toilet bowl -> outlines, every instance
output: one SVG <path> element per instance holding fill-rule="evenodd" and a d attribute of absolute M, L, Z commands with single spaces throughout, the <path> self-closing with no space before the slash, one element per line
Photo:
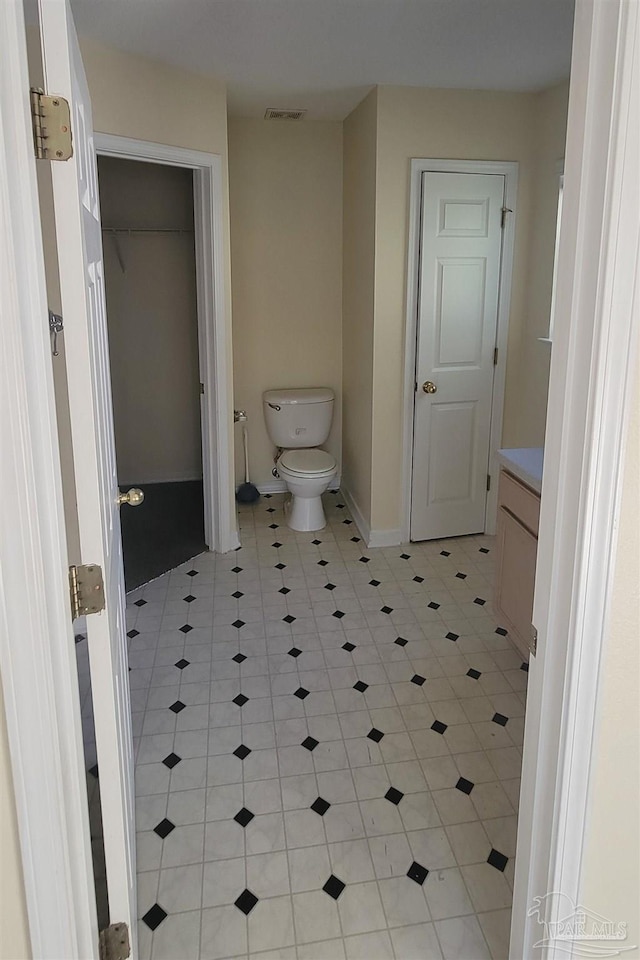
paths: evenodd
<path fill-rule="evenodd" d="M 263 410 L 268 433 L 277 449 L 274 474 L 284 481 L 291 498 L 286 507 L 287 524 L 291 529 L 302 532 L 321 530 L 326 524 L 321 497 L 337 473 L 337 464 L 333 456 L 319 446 L 329 438 L 335 395 L 329 387 L 268 390 L 263 395 Z"/>
<path fill-rule="evenodd" d="M 284 481 L 291 498 L 286 506 L 287 525 L 292 529 L 301 532 L 308 532 L 324 529 L 326 522 L 321 496 L 328 488 L 336 474 L 336 460 L 327 452 L 317 448 L 283 450 L 276 463 L 278 473 Z"/>

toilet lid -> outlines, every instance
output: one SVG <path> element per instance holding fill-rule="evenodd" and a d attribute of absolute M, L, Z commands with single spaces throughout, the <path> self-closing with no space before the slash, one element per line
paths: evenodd
<path fill-rule="evenodd" d="M 281 456 L 279 462 L 286 470 L 299 475 L 305 475 L 309 474 L 320 475 L 334 472 L 336 468 L 336 460 L 327 452 L 318 448 L 287 449 Z"/>

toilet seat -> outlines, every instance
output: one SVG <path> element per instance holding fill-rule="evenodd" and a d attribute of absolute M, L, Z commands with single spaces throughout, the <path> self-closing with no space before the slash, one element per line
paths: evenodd
<path fill-rule="evenodd" d="M 286 471 L 293 476 L 304 478 L 306 476 L 319 478 L 332 475 L 336 471 L 337 463 L 331 454 L 319 448 L 297 448 L 283 451 L 278 461 L 278 468 L 282 467 Z"/>

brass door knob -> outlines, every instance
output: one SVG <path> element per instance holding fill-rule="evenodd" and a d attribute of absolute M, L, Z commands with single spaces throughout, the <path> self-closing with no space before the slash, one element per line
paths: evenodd
<path fill-rule="evenodd" d="M 119 505 L 128 504 L 133 507 L 138 506 L 144 501 L 144 491 L 138 488 L 131 488 L 125 493 L 120 494 L 117 501 Z"/>
<path fill-rule="evenodd" d="M 435 394 L 437 391 L 437 386 L 431 381 L 425 381 L 422 387 L 423 391 L 428 394 Z"/>

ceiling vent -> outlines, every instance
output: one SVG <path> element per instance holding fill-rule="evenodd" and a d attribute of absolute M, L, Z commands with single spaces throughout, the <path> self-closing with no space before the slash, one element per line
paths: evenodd
<path fill-rule="evenodd" d="M 265 113 L 265 119 L 272 120 L 299 121 L 303 119 L 307 111 L 306 109 L 294 109 L 268 108 Z"/>

